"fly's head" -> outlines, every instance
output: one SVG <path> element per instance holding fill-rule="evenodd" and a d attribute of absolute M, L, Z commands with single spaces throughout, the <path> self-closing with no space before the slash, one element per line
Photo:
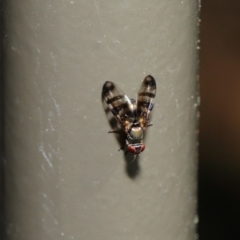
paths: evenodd
<path fill-rule="evenodd" d="M 139 155 L 140 153 L 144 151 L 145 147 L 146 146 L 142 143 L 137 143 L 139 144 L 129 144 L 127 145 L 128 149 L 128 151 L 134 153 L 135 155 Z"/>

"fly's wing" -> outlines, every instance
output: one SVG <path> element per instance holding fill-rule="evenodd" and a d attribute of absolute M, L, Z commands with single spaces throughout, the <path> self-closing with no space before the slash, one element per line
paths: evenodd
<path fill-rule="evenodd" d="M 135 120 L 134 105 L 132 102 L 115 83 L 108 81 L 103 85 L 102 94 L 102 96 L 108 106 L 108 107 L 123 130 L 127 133 L 134 121 Z"/>
<path fill-rule="evenodd" d="M 154 100 L 156 92 L 156 82 L 154 78 L 150 75 L 147 75 L 143 81 L 138 93 L 137 103 L 137 107 L 138 121 L 141 127 L 144 129 L 148 126 L 150 114 L 153 108 L 154 104 Z"/>

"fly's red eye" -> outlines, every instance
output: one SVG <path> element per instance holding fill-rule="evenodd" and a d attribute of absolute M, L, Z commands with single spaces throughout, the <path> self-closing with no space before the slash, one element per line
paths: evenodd
<path fill-rule="evenodd" d="M 137 152 L 136 151 L 135 147 L 131 146 L 128 147 L 128 151 L 129 151 L 133 153 Z"/>
<path fill-rule="evenodd" d="M 145 147 L 145 145 L 142 145 L 141 148 L 141 152 L 144 151 Z"/>

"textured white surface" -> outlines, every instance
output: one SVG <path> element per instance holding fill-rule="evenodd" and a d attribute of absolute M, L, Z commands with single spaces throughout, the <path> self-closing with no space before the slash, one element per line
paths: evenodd
<path fill-rule="evenodd" d="M 145 1 L 97 1 L 42 1 L 28 0 L 16 2 L 8 1 L 5 19 L 6 25 L 5 49 L 6 113 L 6 162 L 5 166 L 6 198 L 6 219 L 7 239 L 36 240 L 45 239 L 130 240 L 190 240 L 194 239 L 195 233 L 196 182 L 196 121 L 197 101 L 196 80 L 197 58 L 197 1 L 159 1 L 155 0 Z M 117 151 L 119 145 L 114 135 L 108 134 L 109 126 L 101 102 L 101 85 L 107 80 L 114 81 L 131 97 L 135 97 L 142 80 L 148 74 L 153 75 L 157 82 L 157 97 L 152 117 L 153 127 L 149 128 L 145 139 L 146 149 L 138 160 L 131 165 L 127 165 L 123 153 Z"/>

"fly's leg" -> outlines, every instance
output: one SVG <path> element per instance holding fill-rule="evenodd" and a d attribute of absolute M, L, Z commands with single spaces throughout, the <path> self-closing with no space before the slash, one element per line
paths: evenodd
<path fill-rule="evenodd" d="M 124 146 L 122 146 L 117 150 L 119 151 L 123 150 L 124 152 Z"/>
<path fill-rule="evenodd" d="M 136 159 L 139 155 L 138 154 L 134 154 L 133 160 L 129 163 L 132 164 Z"/>
<path fill-rule="evenodd" d="M 123 131 L 121 130 L 111 130 L 113 131 L 108 131 L 108 133 L 117 133 L 119 134 Z"/>
<path fill-rule="evenodd" d="M 129 143 L 127 139 L 126 138 L 125 143 L 127 147 L 127 149 L 124 153 L 125 156 L 129 151 L 128 150 Z"/>

